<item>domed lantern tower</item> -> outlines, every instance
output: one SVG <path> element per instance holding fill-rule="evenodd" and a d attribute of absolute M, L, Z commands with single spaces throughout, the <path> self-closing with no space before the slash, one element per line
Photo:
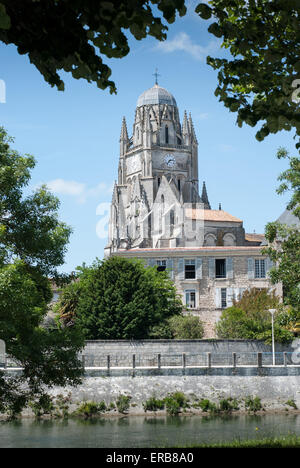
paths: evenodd
<path fill-rule="evenodd" d="M 176 100 L 173 95 L 155 82 L 155 85 L 141 94 L 137 101 L 132 135 L 129 139 L 125 117 L 123 119 L 120 140 L 120 154 L 118 176 L 118 181 L 115 185 L 113 194 L 109 232 L 109 241 L 106 250 L 106 255 L 119 250 L 134 248 L 158 248 L 163 238 L 165 245 L 170 243 L 167 238 L 172 239 L 171 244 L 175 246 L 180 245 L 181 229 L 174 229 L 175 224 L 181 224 L 182 220 L 173 218 L 175 213 L 170 213 L 171 231 L 160 235 L 159 231 L 154 235 L 152 216 L 156 206 L 171 206 L 176 204 L 181 206 L 185 203 L 197 203 L 201 202 L 198 191 L 198 144 L 191 116 L 184 113 L 183 122 L 181 126 Z M 177 234 L 177 240 L 173 238 L 175 230 Z"/>

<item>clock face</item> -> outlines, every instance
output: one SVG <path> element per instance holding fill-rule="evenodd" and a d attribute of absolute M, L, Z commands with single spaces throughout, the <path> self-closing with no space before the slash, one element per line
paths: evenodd
<path fill-rule="evenodd" d="M 170 168 L 176 167 L 175 166 L 176 164 L 176 160 L 173 155 L 169 154 L 165 156 L 164 160 L 166 165 Z"/>

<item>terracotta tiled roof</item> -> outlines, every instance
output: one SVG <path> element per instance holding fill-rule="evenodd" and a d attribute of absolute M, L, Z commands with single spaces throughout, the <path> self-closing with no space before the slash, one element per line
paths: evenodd
<path fill-rule="evenodd" d="M 266 237 L 262 234 L 250 233 L 246 233 L 245 236 L 245 240 L 248 241 L 262 242 L 265 238 Z"/>
<path fill-rule="evenodd" d="M 206 221 L 229 222 L 243 223 L 241 222 L 243 221 L 226 212 L 222 210 L 194 209 L 187 209 L 186 211 L 186 215 L 188 218 L 197 219 Z"/>
<path fill-rule="evenodd" d="M 176 252 L 181 251 L 215 251 L 230 250 L 235 251 L 242 250 L 240 251 L 247 250 L 260 251 L 262 247 L 258 246 L 205 246 L 203 247 L 175 247 L 169 248 L 171 247 L 161 248 L 133 248 L 128 250 L 124 249 L 123 252 L 147 252 L 168 251 L 172 251 Z M 120 253 L 122 250 L 117 251 Z"/>

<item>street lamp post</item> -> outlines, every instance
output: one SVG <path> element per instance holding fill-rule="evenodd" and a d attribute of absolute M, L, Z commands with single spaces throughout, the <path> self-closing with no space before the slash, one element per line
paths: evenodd
<path fill-rule="evenodd" d="M 276 309 L 269 309 L 270 314 L 271 312 L 272 320 L 272 350 L 273 366 L 275 366 L 275 349 L 274 332 L 274 314 L 276 311 Z"/>

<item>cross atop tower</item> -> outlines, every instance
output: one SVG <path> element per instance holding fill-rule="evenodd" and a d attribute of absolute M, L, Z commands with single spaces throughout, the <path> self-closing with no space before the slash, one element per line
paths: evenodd
<path fill-rule="evenodd" d="M 155 84 L 158 85 L 158 76 L 162 76 L 158 73 L 158 69 L 156 67 L 155 71 L 156 72 L 152 75 L 155 76 Z"/>

